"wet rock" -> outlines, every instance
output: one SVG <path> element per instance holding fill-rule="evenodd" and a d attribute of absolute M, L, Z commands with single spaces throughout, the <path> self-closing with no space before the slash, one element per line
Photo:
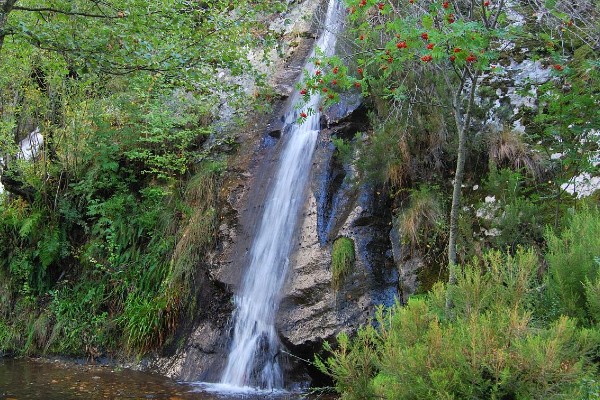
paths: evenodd
<path fill-rule="evenodd" d="M 313 354 L 322 350 L 323 341 L 334 341 L 336 335 L 343 331 L 350 332 L 369 321 L 377 304 L 392 304 L 397 294 L 398 274 L 391 257 L 389 234 L 391 219 L 385 199 L 377 189 L 369 185 L 357 185 L 353 183 L 354 170 L 337 159 L 330 136 L 336 127 L 331 124 L 329 130 L 322 132 L 314 160 L 315 167 L 312 176 L 311 189 L 305 204 L 297 235 L 297 246 L 290 257 L 291 270 L 283 293 L 277 320 L 277 326 L 283 343 L 298 357 L 311 359 Z M 331 250 L 333 241 L 340 236 L 351 238 L 355 243 L 356 259 L 354 268 L 346 278 L 337 292 L 332 289 Z M 337 122 L 352 118 L 351 114 L 340 118 Z M 353 121 L 365 126 L 366 120 Z"/>
<path fill-rule="evenodd" d="M 338 333 L 355 329 L 372 315 L 375 304 L 391 304 L 397 292 L 397 271 L 393 264 L 388 237 L 390 217 L 387 206 L 375 188 L 365 185 L 358 187 L 351 182 L 355 172 L 337 158 L 331 139 L 332 135 L 350 140 L 358 132 L 368 130 L 368 118 L 357 93 L 344 98 L 340 104 L 327 112 L 322 121 L 323 129 L 316 150 L 312 175 L 295 240 L 295 249 L 290 258 L 290 271 L 277 321 L 279 336 L 285 347 L 268 357 L 278 357 L 285 372 L 286 382 L 302 385 L 309 380 L 303 359 L 312 359 L 314 352 L 321 350 L 323 341 L 330 340 Z M 292 83 L 299 77 L 314 40 L 314 34 L 302 34 L 311 31 L 306 27 L 286 30 L 294 42 L 284 49 L 285 63 L 272 74 L 272 86 L 280 96 L 274 100 L 272 114 L 256 118 L 239 136 L 240 151 L 228 166 L 229 173 L 220 190 L 220 216 L 217 249 L 207 257 L 207 274 L 197 291 L 208 293 L 197 300 L 202 314 L 197 316 L 182 346 L 174 353 L 153 361 L 153 368 L 176 379 L 218 381 L 227 357 L 232 331 L 233 294 L 237 291 L 248 263 L 248 255 L 275 172 L 286 132 L 281 118 L 290 101 L 287 97 Z M 356 266 L 337 292 L 332 291 L 330 263 L 332 242 L 341 234 L 354 240 L 356 251 Z M 318 6 L 320 1 L 306 0 L 297 6 L 308 9 Z"/>
<path fill-rule="evenodd" d="M 398 297 L 401 303 L 406 303 L 409 297 L 417 291 L 419 285 L 418 274 L 420 270 L 424 267 L 424 262 L 422 258 L 416 250 L 411 250 L 409 245 L 402 244 L 401 239 L 401 234 L 396 222 L 394 223 L 389 235 L 391 246 L 393 261 L 398 271 Z"/>

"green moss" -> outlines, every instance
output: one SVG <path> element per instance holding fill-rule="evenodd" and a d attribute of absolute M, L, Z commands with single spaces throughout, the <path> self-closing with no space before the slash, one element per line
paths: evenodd
<path fill-rule="evenodd" d="M 355 249 L 353 240 L 346 237 L 341 237 L 336 239 L 333 245 L 332 254 L 332 285 L 335 290 L 338 290 L 346 276 L 353 270 L 355 263 Z"/>

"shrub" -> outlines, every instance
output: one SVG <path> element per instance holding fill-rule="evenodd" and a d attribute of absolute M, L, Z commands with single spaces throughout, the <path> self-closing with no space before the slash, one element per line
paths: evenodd
<path fill-rule="evenodd" d="M 339 289 L 345 278 L 353 269 L 355 262 L 355 252 L 354 243 L 352 239 L 345 237 L 341 237 L 336 239 L 333 245 L 332 254 L 332 285 L 335 290 Z"/>
<path fill-rule="evenodd" d="M 369 326 L 361 328 L 357 336 L 351 340 L 342 335 L 337 348 L 328 359 L 316 361 L 321 370 L 335 379 L 337 389 L 344 399 L 384 398 L 389 399 L 434 399 L 467 398 L 472 399 L 507 398 L 521 399 L 544 398 L 581 398 L 582 392 L 589 389 L 589 379 L 595 371 L 591 359 L 600 346 L 599 331 L 579 328 L 573 319 L 565 316 L 546 326 L 535 326 L 528 308 L 535 292 L 538 257 L 531 251 L 518 250 L 513 257 L 496 252 L 488 253 L 482 263 L 476 261 L 457 272 L 458 281 L 452 288 L 456 306 L 448 312 L 445 303 L 448 288 L 439 282 L 427 296 L 409 299 L 407 306 L 396 305 L 386 310 L 380 309 L 376 315 L 376 328 Z"/>
<path fill-rule="evenodd" d="M 595 304 L 597 300 L 592 297 L 586 299 L 586 291 L 591 295 L 596 292 L 600 264 L 596 261 L 600 253 L 600 211 L 595 207 L 585 207 L 573 214 L 570 223 L 559 235 L 550 230 L 546 232 L 548 249 L 546 257 L 548 264 L 548 295 L 552 301 L 558 308 L 557 312 L 578 318 L 581 322 L 586 322 L 593 316 L 599 322 Z"/>
<path fill-rule="evenodd" d="M 544 213 L 543 202 L 536 202 L 530 188 L 531 183 L 521 173 L 506 169 L 498 169 L 491 162 L 489 174 L 484 183 L 485 192 L 496 200 L 491 203 L 482 203 L 479 208 L 489 215 L 480 220 L 484 228 L 489 228 L 491 246 L 497 248 L 509 248 L 512 252 L 520 245 L 527 246 L 534 245 L 542 241 L 543 234 L 544 217 L 549 213 Z"/>

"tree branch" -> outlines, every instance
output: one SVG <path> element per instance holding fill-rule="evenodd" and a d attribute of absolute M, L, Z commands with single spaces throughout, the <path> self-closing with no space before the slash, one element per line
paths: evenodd
<path fill-rule="evenodd" d="M 68 11 L 52 8 L 47 7 L 39 8 L 35 8 L 19 6 L 14 6 L 12 9 L 15 11 L 44 12 L 50 12 L 73 16 L 78 16 L 91 18 L 112 19 L 116 19 L 123 18 L 126 16 L 123 14 L 111 15 L 99 14 L 95 14 L 83 12 L 72 11 Z"/>

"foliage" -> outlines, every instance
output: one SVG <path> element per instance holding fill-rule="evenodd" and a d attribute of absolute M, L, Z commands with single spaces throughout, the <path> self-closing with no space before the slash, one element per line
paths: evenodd
<path fill-rule="evenodd" d="M 596 323 L 600 322 L 597 303 L 599 266 L 598 259 L 600 248 L 600 211 L 596 206 L 582 208 L 572 215 L 570 224 L 561 232 L 557 234 L 550 230 L 546 231 L 546 237 L 548 249 L 546 256 L 548 264 L 548 275 L 547 279 L 548 295 L 556 308 L 555 312 L 577 318 L 582 324 Z"/>
<path fill-rule="evenodd" d="M 335 240 L 333 244 L 331 257 L 332 285 L 335 290 L 339 289 L 347 275 L 351 273 L 354 267 L 355 259 L 355 249 L 353 240 L 347 237 L 340 237 Z"/>
<path fill-rule="evenodd" d="M 235 140 L 235 123 L 261 100 L 249 99 L 237 76 L 245 74 L 243 81 L 260 89 L 265 77 L 251 65 L 246 53 L 268 54 L 275 37 L 266 24 L 272 14 L 286 8 L 282 2 L 246 1 L 193 2 L 176 0 L 152 4 L 135 1 L 9 1 L 0 10 L 0 137 L 2 181 L 6 190 L 0 198 L 0 350 L 26 354 L 49 352 L 96 357 L 125 348 L 128 352 L 142 354 L 164 344 L 196 305 L 192 298 L 198 266 L 213 244 L 219 213 L 217 198 L 219 183 Z M 38 127 L 45 141 L 31 159 L 18 158 L 18 142 Z M 225 102 L 232 113 L 221 119 L 220 109 Z"/>
<path fill-rule="evenodd" d="M 81 354 L 83 349 L 87 355 L 92 357 L 100 355 L 100 349 L 108 345 L 107 329 L 108 313 L 102 309 L 107 290 L 105 286 L 89 280 L 83 280 L 72 288 L 66 287 L 50 292 L 52 299 L 49 309 L 55 321 L 50 337 L 45 341 L 41 339 L 38 343 L 38 348 L 47 348 L 53 352 L 72 355 Z M 37 347 L 33 347 L 30 351 L 34 351 Z"/>
<path fill-rule="evenodd" d="M 543 207 L 536 199 L 540 195 L 535 193 L 527 177 L 518 172 L 508 169 L 497 169 L 494 165 L 490 165 L 489 172 L 484 183 L 484 190 L 487 199 L 492 200 L 479 205 L 479 213 L 483 217 L 482 226 L 490 237 L 489 241 L 493 247 L 513 251 L 519 246 L 530 246 L 543 242 L 543 226 L 550 222 L 543 216 L 548 215 L 548 211 L 544 212 Z"/>
<path fill-rule="evenodd" d="M 559 79 L 552 80 L 540 86 L 540 107 L 533 126 L 539 133 L 535 139 L 539 139 L 546 149 L 557 156 L 555 178 L 553 182 L 558 192 L 558 202 L 564 190 L 571 189 L 577 195 L 580 189 L 574 185 L 575 177 L 596 172 L 598 162 L 600 137 L 597 132 L 600 125 L 600 111 L 597 106 L 598 100 L 598 87 L 597 83 L 600 76 L 600 62 L 597 58 L 597 54 L 592 53 L 589 59 L 580 63 L 574 62 L 573 67 L 562 71 Z"/>
<path fill-rule="evenodd" d="M 364 326 L 353 340 L 341 334 L 338 348 L 325 347 L 333 354 L 326 360 L 316 360 L 320 369 L 335 378 L 337 390 L 347 399 L 385 398 L 389 399 L 492 398 L 583 398 L 582 391 L 589 390 L 589 383 L 595 371 L 592 361 L 600 348 L 600 333 L 595 330 L 578 328 L 575 320 L 564 317 L 548 325 L 540 326 L 535 323 L 529 309 L 536 295 L 538 259 L 533 252 L 520 249 L 514 256 L 491 252 L 484 257 L 482 268 L 477 260 L 457 272 L 457 283 L 449 287 L 439 282 L 425 297 L 409 299 L 407 306 L 396 305 L 387 310 L 381 309 L 377 312 L 376 327 Z M 446 310 L 445 303 L 448 289 L 453 292 L 454 308 Z"/>

